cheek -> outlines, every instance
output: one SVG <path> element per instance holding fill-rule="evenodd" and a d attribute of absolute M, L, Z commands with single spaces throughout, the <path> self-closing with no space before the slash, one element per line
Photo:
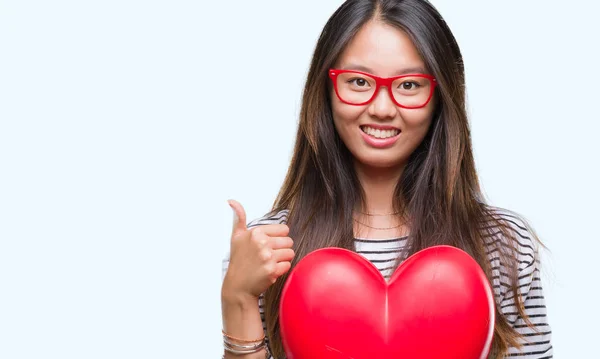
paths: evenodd
<path fill-rule="evenodd" d="M 361 106 L 352 106 L 342 103 L 335 97 L 331 104 L 334 123 L 336 127 L 339 132 L 343 132 L 347 131 L 352 127 L 356 126 L 362 113 L 364 112 L 364 108 Z"/>
<path fill-rule="evenodd" d="M 405 125 L 405 131 L 420 131 L 427 130 L 432 120 L 431 113 L 427 112 L 423 113 L 410 113 L 402 115 L 403 121 Z"/>
<path fill-rule="evenodd" d="M 432 121 L 433 111 L 434 113 L 435 106 L 432 102 L 422 109 L 410 110 L 401 109 L 400 114 L 403 120 L 405 127 L 405 131 L 418 132 L 424 132 L 426 133 Z"/>

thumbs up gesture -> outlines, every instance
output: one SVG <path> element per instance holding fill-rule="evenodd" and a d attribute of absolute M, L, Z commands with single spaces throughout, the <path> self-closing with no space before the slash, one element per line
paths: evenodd
<path fill-rule="evenodd" d="M 234 222 L 231 240 L 229 266 L 223 282 L 222 290 L 230 295 L 241 297 L 251 296 L 257 298 L 282 275 L 290 269 L 292 260 L 294 256 L 293 241 L 288 235 L 289 227 L 284 224 L 275 224 L 263 225 L 248 229 L 246 225 L 246 213 L 241 204 L 233 200 L 228 201 L 234 212 Z"/>

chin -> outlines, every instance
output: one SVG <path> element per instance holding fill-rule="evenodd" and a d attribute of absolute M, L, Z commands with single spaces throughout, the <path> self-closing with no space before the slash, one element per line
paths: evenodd
<path fill-rule="evenodd" d="M 400 167 L 403 165 L 403 161 L 398 158 L 383 158 L 379 157 L 375 158 L 369 157 L 358 157 L 356 161 L 363 166 L 368 167 L 379 169 L 391 169 Z"/>

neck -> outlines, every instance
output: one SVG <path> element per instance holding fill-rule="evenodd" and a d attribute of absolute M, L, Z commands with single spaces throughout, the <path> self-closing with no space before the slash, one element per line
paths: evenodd
<path fill-rule="evenodd" d="M 378 168 L 370 167 L 355 161 L 355 169 L 360 183 L 365 193 L 365 202 L 362 207 L 357 209 L 363 212 L 382 214 L 395 212 L 393 204 L 393 197 L 395 189 L 402 174 L 404 166 L 387 168 Z"/>

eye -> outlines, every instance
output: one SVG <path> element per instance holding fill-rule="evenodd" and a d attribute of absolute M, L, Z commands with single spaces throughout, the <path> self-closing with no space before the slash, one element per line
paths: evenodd
<path fill-rule="evenodd" d="M 417 83 L 412 81 L 404 81 L 406 82 L 402 82 L 399 87 L 404 90 L 412 90 L 416 89 L 421 86 Z"/>
<path fill-rule="evenodd" d="M 365 87 L 369 85 L 369 83 L 366 79 L 358 77 L 359 78 L 352 78 L 348 80 L 348 84 L 349 83 L 358 87 Z"/>

